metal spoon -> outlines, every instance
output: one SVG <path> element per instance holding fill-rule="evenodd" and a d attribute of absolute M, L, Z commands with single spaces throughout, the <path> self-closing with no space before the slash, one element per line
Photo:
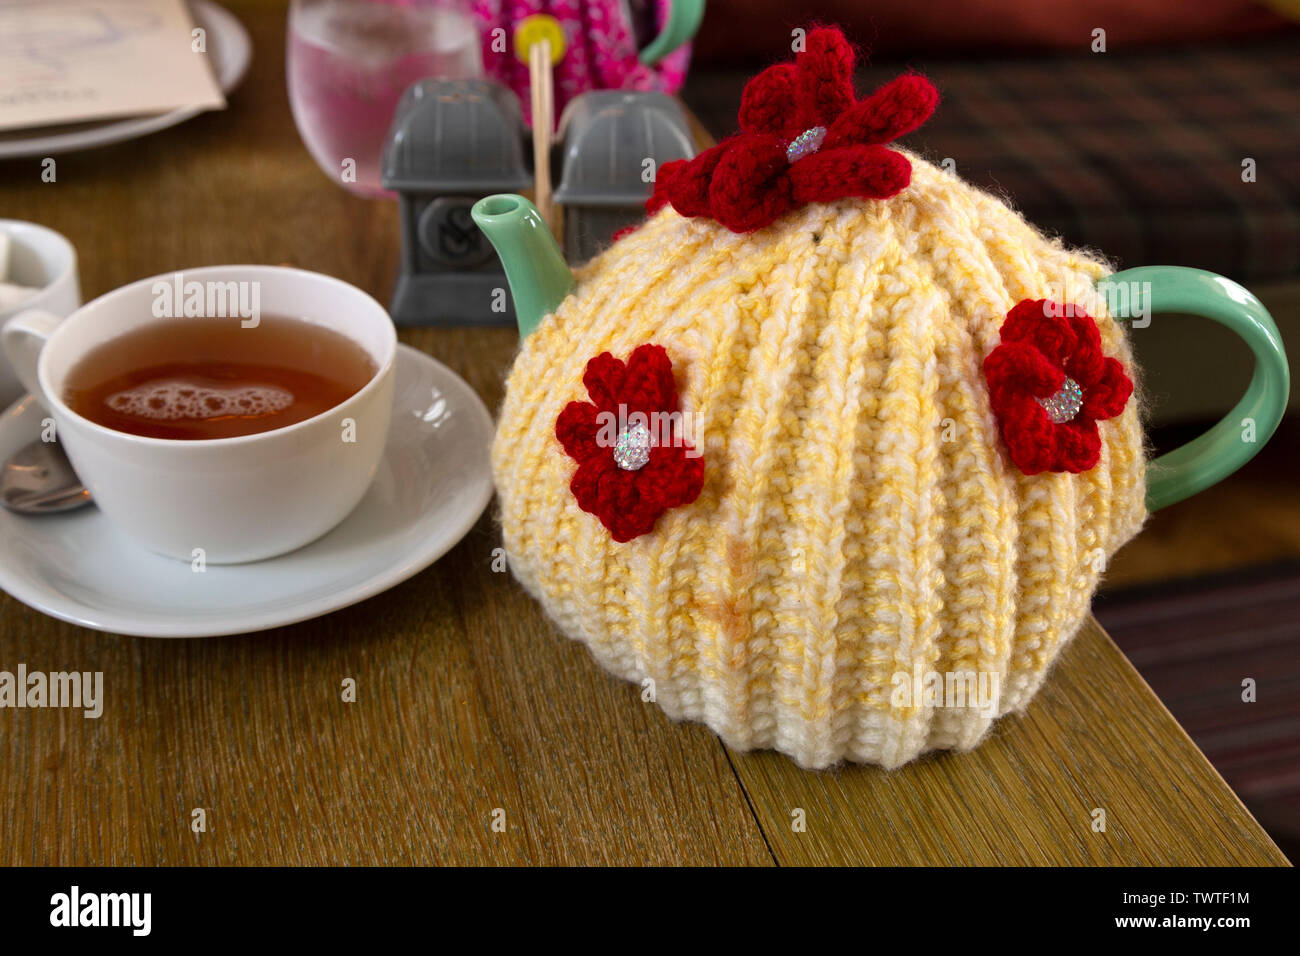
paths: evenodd
<path fill-rule="evenodd" d="M 14 512 L 28 514 L 49 514 L 72 510 L 91 502 L 90 493 L 81 483 L 58 442 L 44 442 L 38 440 L 22 448 L 6 461 L 0 474 L 0 504 Z"/>

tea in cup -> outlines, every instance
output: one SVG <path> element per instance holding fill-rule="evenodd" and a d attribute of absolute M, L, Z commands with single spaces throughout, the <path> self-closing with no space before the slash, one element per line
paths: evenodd
<path fill-rule="evenodd" d="M 51 411 L 56 436 L 96 503 L 115 524 L 150 550 L 184 560 L 220 564 L 261 560 L 296 549 L 332 529 L 356 506 L 372 481 L 386 442 L 393 398 L 397 336 L 386 310 L 369 295 L 337 279 L 291 268 L 265 266 L 215 266 L 141 280 L 91 301 L 64 320 L 41 310 L 24 311 L 3 326 L 3 346 L 23 382 Z"/>

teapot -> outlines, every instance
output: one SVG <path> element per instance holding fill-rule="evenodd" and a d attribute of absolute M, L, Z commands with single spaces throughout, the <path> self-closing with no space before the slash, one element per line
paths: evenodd
<path fill-rule="evenodd" d="M 1107 561 L 1155 511 L 1210 486 L 1249 461 L 1274 431 L 1286 407 L 1290 373 L 1277 327 L 1257 298 L 1232 280 L 1196 269 L 1152 265 L 1114 273 L 1104 261 L 1043 235 L 1002 202 L 890 142 L 927 119 L 938 97 L 924 77 L 906 75 L 860 101 L 851 87 L 853 52 L 837 29 L 817 28 L 792 62 L 768 68 L 746 87 L 737 136 L 659 171 L 647 220 L 572 272 L 535 208 L 517 194 L 484 197 L 471 214 L 501 256 L 516 305 L 522 347 L 509 374 L 492 454 L 505 547 L 512 572 L 565 635 L 583 642 L 606 670 L 637 685 L 673 719 L 705 722 L 733 750 L 776 749 L 809 769 L 850 761 L 895 768 L 928 751 L 973 749 L 1001 715 L 1023 711 L 1082 622 Z M 1226 417 L 1190 443 L 1148 462 L 1140 420 L 1142 394 L 1128 339 L 1160 313 L 1201 314 L 1237 332 L 1253 350 L 1256 366 L 1246 393 Z"/>
<path fill-rule="evenodd" d="M 676 92 L 685 80 L 690 54 L 690 43 L 704 15 L 704 0 L 586 0 L 576 3 L 545 0 L 473 0 L 473 10 L 480 31 L 483 60 L 487 74 L 518 94 L 526 122 L 532 124 L 528 48 L 532 42 L 547 38 L 551 44 L 556 115 L 561 115 L 566 104 L 584 92 L 601 89 Z M 649 41 L 643 48 L 638 48 L 644 33 Z"/>

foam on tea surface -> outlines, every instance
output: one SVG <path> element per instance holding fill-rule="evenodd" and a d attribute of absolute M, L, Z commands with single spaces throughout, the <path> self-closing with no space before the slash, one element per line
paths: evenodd
<path fill-rule="evenodd" d="M 185 419 L 206 420 L 227 416 L 256 418 L 274 414 L 292 405 L 295 397 L 290 391 L 272 386 L 250 386 L 216 387 L 195 385 L 191 380 L 182 379 L 146 383 L 107 397 L 106 404 L 112 409 L 123 414 L 161 421 L 173 421 Z"/>
<path fill-rule="evenodd" d="M 164 318 L 112 340 L 90 351 L 69 374 L 64 399 L 75 412 L 105 427 L 146 437 L 197 440 L 236 437 L 284 427 L 311 418 L 344 402 L 368 383 L 376 369 L 367 352 L 344 335 L 311 323 L 286 317 L 264 316 L 255 328 L 243 328 L 238 318 Z"/>

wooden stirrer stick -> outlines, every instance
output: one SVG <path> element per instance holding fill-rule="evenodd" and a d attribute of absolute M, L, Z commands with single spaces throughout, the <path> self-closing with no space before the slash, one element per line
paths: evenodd
<path fill-rule="evenodd" d="M 551 46 L 549 40 L 543 39 L 529 47 L 530 82 L 535 182 L 535 204 L 544 221 L 554 230 L 551 218 L 551 179 L 549 162 L 550 156 L 551 134 L 554 123 L 554 100 L 552 80 Z"/>

